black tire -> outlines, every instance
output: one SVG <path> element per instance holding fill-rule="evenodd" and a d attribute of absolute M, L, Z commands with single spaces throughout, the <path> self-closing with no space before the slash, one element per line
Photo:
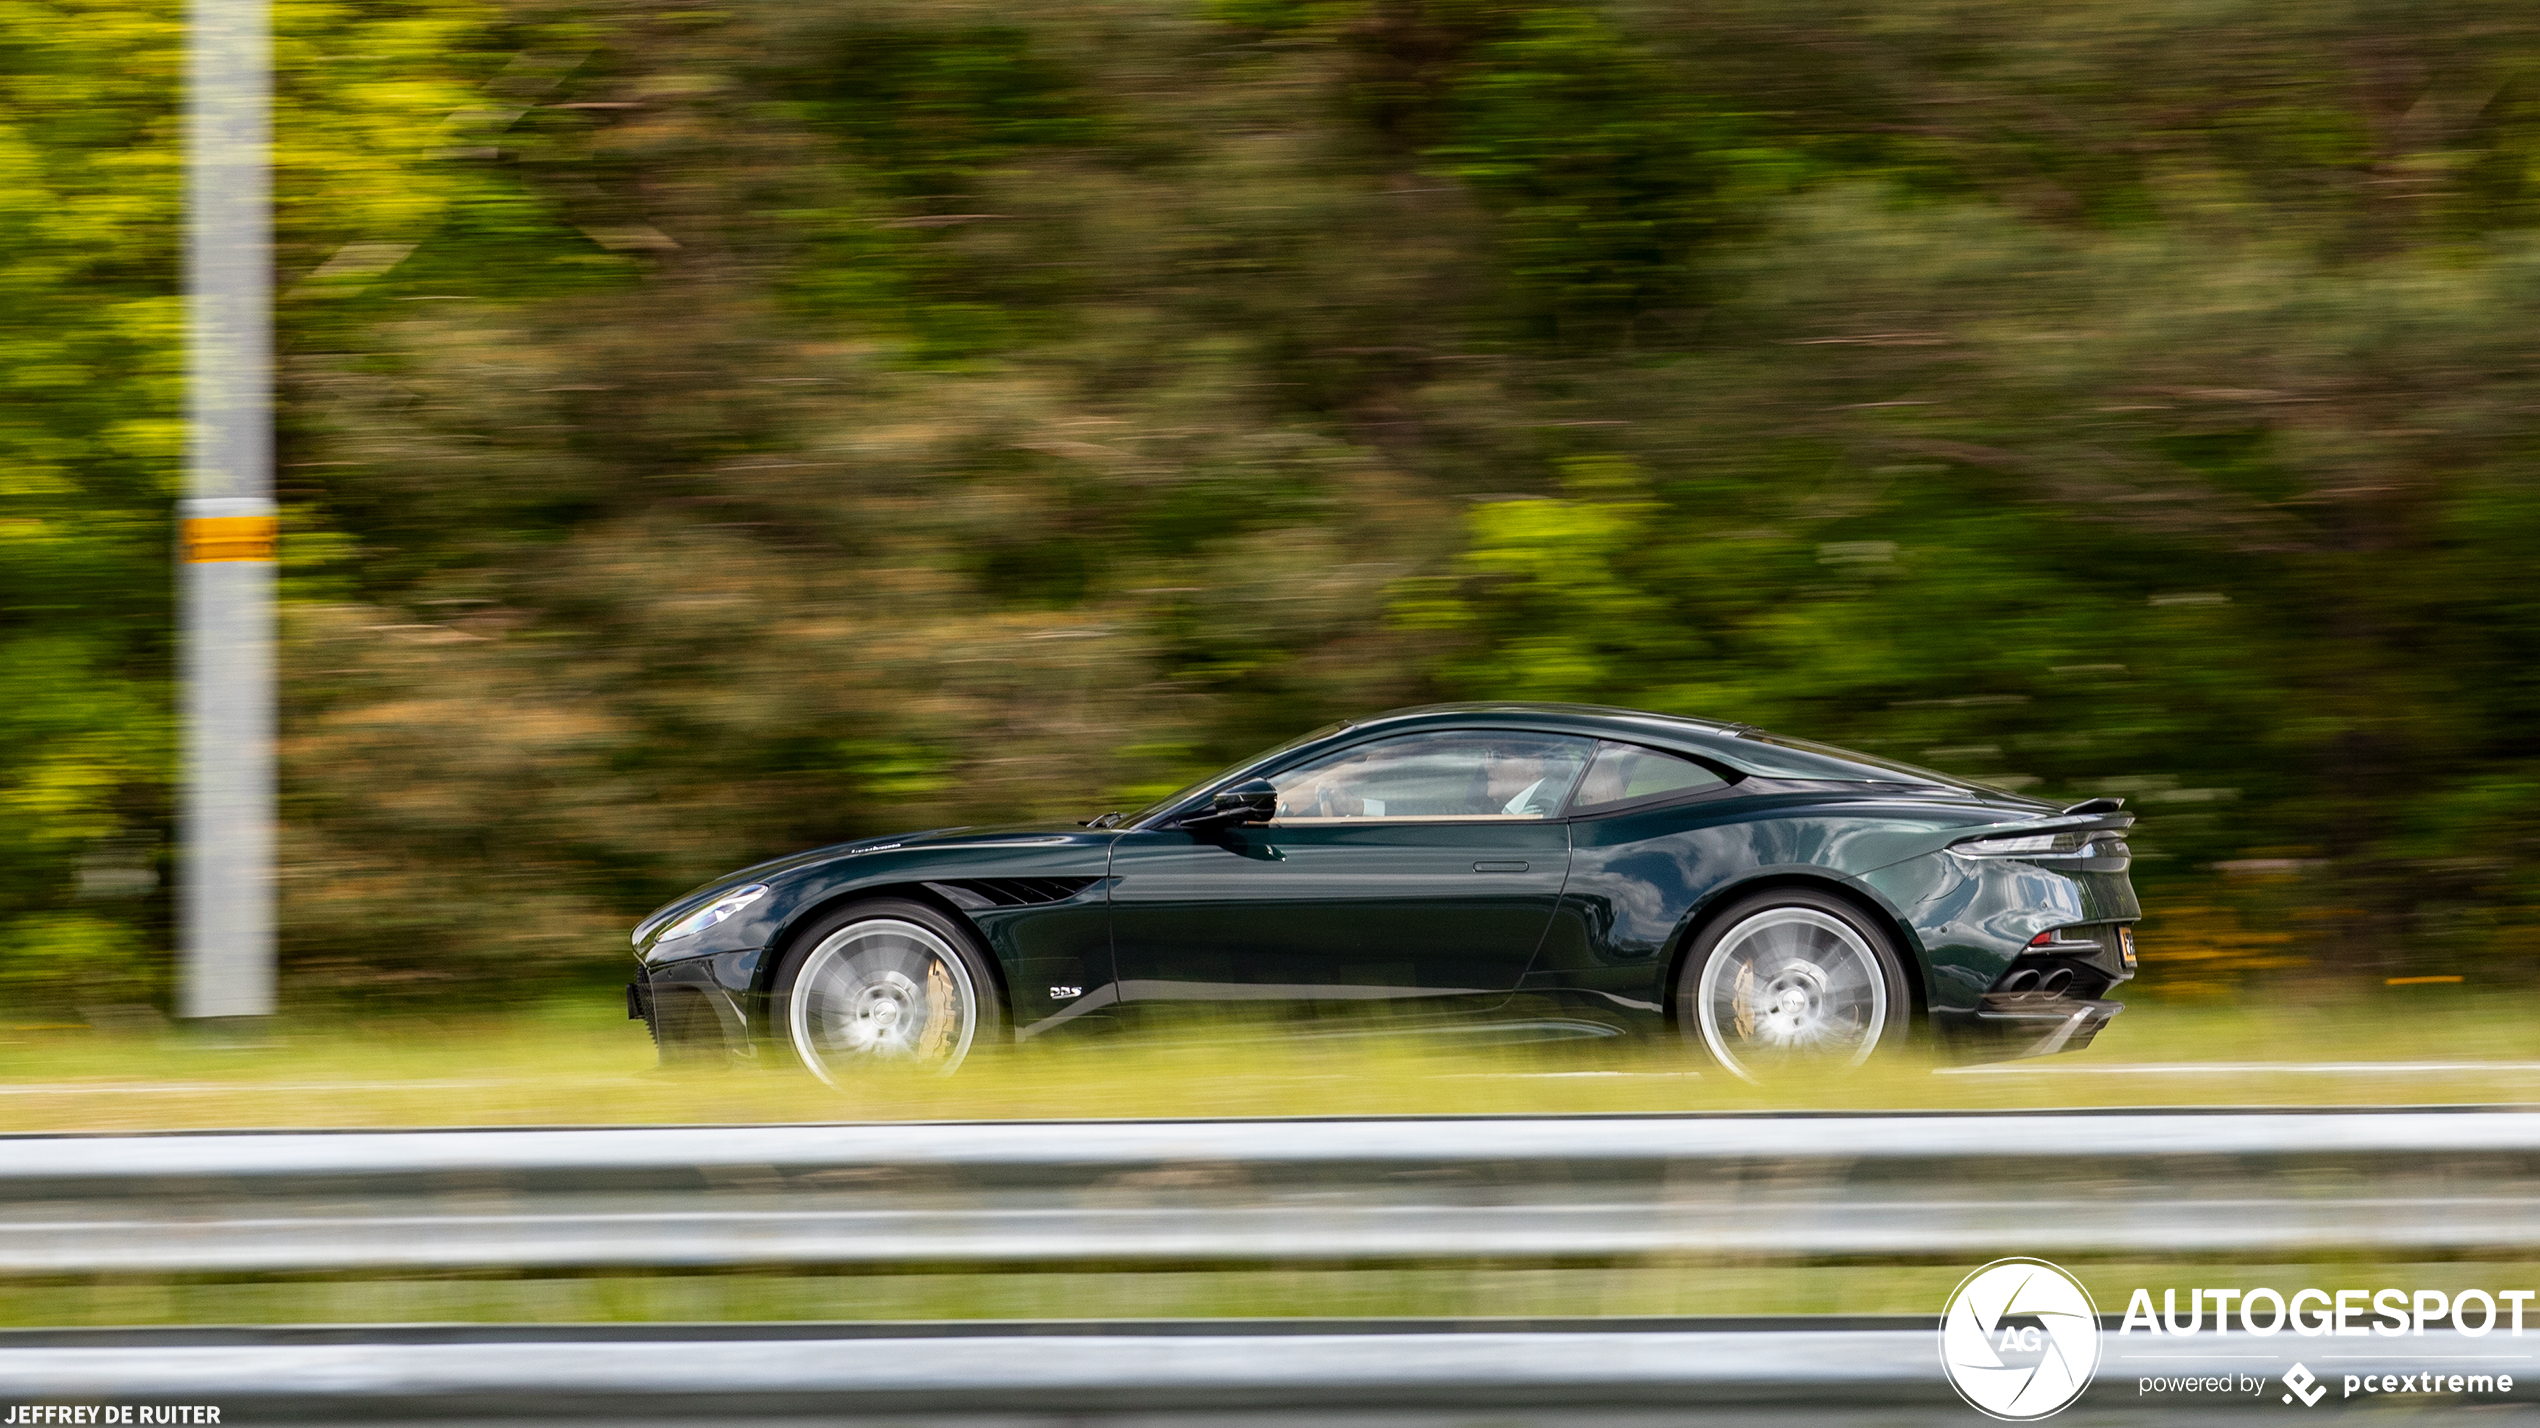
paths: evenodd
<path fill-rule="evenodd" d="M 1783 887 L 1743 898 L 1709 921 L 1688 949 L 1678 982 L 1676 1009 L 1683 1034 L 1727 1073 L 1755 1084 L 1804 1067 L 1815 1071 L 1851 1069 L 1904 1046 L 1914 1017 L 1905 961 L 1886 929 L 1848 900 L 1804 889 Z"/>
<path fill-rule="evenodd" d="M 824 914 L 797 932 L 786 946 L 772 989 L 769 1024 L 777 1039 L 808 1070 L 828 1084 L 841 1086 L 856 1067 L 894 1063 L 951 1073 L 973 1054 L 1003 1038 L 1007 1023 L 1001 990 L 992 965 L 969 927 L 927 903 L 886 897 L 858 902 Z M 949 1032 L 938 1019 L 939 1010 L 958 1001 L 960 1020 Z"/>

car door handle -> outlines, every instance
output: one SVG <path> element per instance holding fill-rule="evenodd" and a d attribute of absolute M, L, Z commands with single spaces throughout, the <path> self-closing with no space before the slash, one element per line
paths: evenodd
<path fill-rule="evenodd" d="M 1528 871 L 1530 864 L 1525 861 L 1479 861 L 1473 864 L 1474 871 L 1478 873 L 1522 873 Z"/>

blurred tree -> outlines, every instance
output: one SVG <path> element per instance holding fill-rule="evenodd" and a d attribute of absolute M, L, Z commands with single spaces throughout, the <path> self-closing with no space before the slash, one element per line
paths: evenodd
<path fill-rule="evenodd" d="M 0 648 L 20 695 L 0 710 L 0 996 L 16 1002 L 47 986 L 62 964 L 93 967 L 99 997 L 130 996 L 147 987 L 152 951 L 166 943 L 164 915 L 150 898 L 164 864 L 168 530 L 163 519 L 182 433 L 175 418 L 182 361 L 170 342 L 178 316 L 165 280 L 173 255 L 172 154 L 166 144 L 177 29 L 165 15 L 88 5 L 0 7 L 0 38 L 11 60 L 0 72 L 0 431 Z"/>
<path fill-rule="evenodd" d="M 2140 809 L 2157 988 L 2163 906 L 2177 907 L 2177 986 L 2290 967 L 2533 967 L 2519 940 L 2540 906 L 2540 606 L 2530 592 L 2532 360 L 2520 321 L 2540 280 L 2540 20 L 2498 0 L 2384 8 L 1734 0 L 1709 8 L 1500 0 L 1106 0 L 1039 13 L 963 0 L 636 9 L 581 0 L 293 4 L 282 11 L 287 650 L 285 939 L 294 988 L 407 995 L 612 975 L 628 918 L 703 876 L 802 844 L 903 826 L 1101 812 L 1330 717 L 1433 697 L 1578 697 L 1749 720 L 2064 798 L 2123 793 Z M 0 975 L 31 1006 L 91 957 L 147 986 L 165 942 L 167 519 L 177 471 L 172 18 L 91 0 L 0 4 L 9 104 L 0 121 L 0 379 L 10 382 L 0 638 L 45 694 L 14 706 L 0 776 L 14 818 Z"/>

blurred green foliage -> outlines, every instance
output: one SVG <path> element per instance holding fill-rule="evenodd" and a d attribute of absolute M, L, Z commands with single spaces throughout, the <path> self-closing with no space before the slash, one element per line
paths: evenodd
<path fill-rule="evenodd" d="M 282 1 L 277 16 L 286 622 L 284 922 L 293 995 L 445 996 L 487 974 L 511 988 L 611 974 L 632 914 L 757 856 L 862 832 L 1122 807 L 1324 719 L 1437 697 L 1578 698 L 1744 719 L 2063 798 L 2122 793 L 2140 812 L 2151 990 L 2219 987 L 2252 970 L 2527 972 L 2540 898 L 2540 607 L 2531 312 L 2540 277 L 2540 16 L 2497 0 L 2405 6 L 1732 0 L 1711 7 L 1448 0 L 1107 0 L 1043 11 L 957 0 L 642 8 L 561 0 Z M 22 693 L 0 710 L 0 992 L 27 1009 L 72 996 L 65 968 L 104 965 L 136 996 L 164 978 L 171 763 L 168 520 L 181 475 L 176 12 L 110 0 L 0 0 L 0 634 Z"/>

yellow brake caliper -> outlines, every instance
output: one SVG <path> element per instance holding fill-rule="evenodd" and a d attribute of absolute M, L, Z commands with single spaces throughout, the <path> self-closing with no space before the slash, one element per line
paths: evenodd
<path fill-rule="evenodd" d="M 929 959 L 927 975 L 927 1022 L 917 1042 L 916 1053 L 920 1059 L 933 1059 L 949 1049 L 958 1015 L 958 1009 L 954 983 L 943 963 L 936 959 Z"/>

